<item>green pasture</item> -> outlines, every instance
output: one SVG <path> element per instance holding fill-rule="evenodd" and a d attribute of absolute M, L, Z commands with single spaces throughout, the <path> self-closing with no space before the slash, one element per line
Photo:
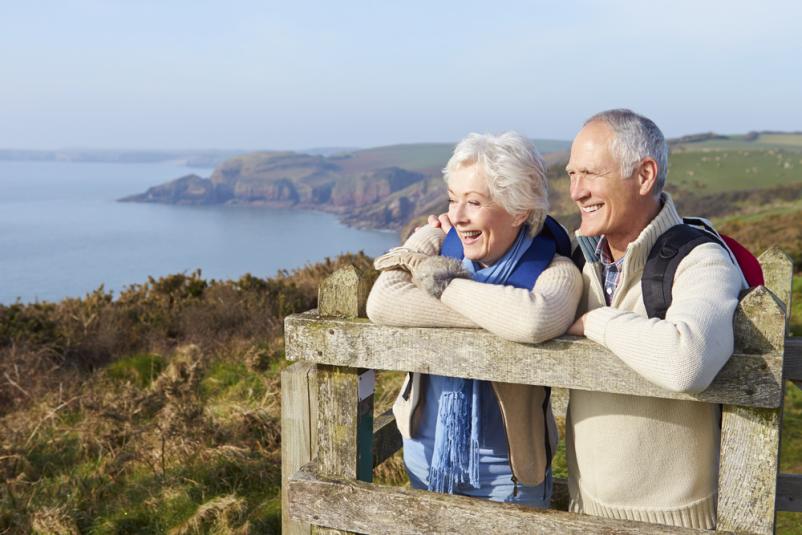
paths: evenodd
<path fill-rule="evenodd" d="M 737 190 L 748 190 L 779 186 L 802 180 L 802 153 L 784 150 L 767 149 L 769 150 L 744 150 L 676 151 L 672 153 L 669 162 L 668 183 L 703 194 Z"/>
<path fill-rule="evenodd" d="M 683 143 L 674 146 L 674 150 L 682 150 L 695 151 L 707 149 L 712 150 L 757 150 L 778 149 L 783 148 L 793 150 L 802 151 L 802 134 L 759 134 L 756 139 L 751 139 L 746 135 L 731 135 L 724 139 L 714 139 L 697 142 Z"/>

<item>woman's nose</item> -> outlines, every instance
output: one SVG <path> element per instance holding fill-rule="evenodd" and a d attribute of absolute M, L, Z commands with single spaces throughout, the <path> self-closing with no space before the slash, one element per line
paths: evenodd
<path fill-rule="evenodd" d="M 449 217 L 453 224 L 466 221 L 466 216 L 465 203 L 461 202 L 455 202 L 454 204 L 453 202 L 449 211 Z"/>

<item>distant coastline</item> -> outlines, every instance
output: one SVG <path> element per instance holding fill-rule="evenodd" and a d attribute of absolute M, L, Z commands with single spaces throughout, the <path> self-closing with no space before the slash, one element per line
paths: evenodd
<path fill-rule="evenodd" d="M 0 161 L 37 161 L 95 163 L 122 163 L 126 164 L 143 163 L 163 163 L 172 162 L 194 168 L 213 168 L 227 159 L 246 152 L 242 150 L 188 150 L 184 151 L 160 150 L 132 150 L 86 149 L 35 150 L 19 149 L 0 149 Z"/>

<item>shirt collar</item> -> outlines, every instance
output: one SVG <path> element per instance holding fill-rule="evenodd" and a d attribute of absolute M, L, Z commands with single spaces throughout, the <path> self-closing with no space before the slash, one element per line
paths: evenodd
<path fill-rule="evenodd" d="M 597 243 L 595 250 L 595 254 L 604 265 L 608 267 L 612 266 L 621 267 L 626 256 L 625 254 L 617 260 L 614 260 L 606 236 L 602 236 Z"/>

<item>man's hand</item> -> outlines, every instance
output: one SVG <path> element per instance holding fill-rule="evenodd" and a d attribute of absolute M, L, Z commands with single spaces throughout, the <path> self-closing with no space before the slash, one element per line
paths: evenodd
<path fill-rule="evenodd" d="M 447 213 L 443 213 L 438 216 L 433 215 L 429 215 L 428 220 L 429 225 L 435 228 L 441 228 L 446 235 L 451 229 L 453 225 L 450 220 Z"/>
<path fill-rule="evenodd" d="M 566 333 L 567 334 L 577 336 L 584 336 L 585 332 L 584 321 L 586 314 L 581 315 L 569 328 Z"/>

